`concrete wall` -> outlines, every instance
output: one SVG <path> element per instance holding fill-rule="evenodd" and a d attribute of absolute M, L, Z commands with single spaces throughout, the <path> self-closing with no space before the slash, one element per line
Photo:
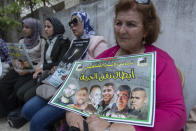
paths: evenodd
<path fill-rule="evenodd" d="M 195 39 L 196 37 L 196 28 L 193 26 L 196 25 L 196 0 L 152 0 L 156 6 L 157 10 L 162 22 L 161 33 L 158 40 L 155 45 L 163 49 L 169 53 L 174 59 L 177 66 L 181 69 L 184 74 L 185 78 L 185 85 L 183 90 L 184 92 L 185 99 L 187 110 L 187 114 L 192 106 L 196 104 L 196 76 L 195 78 L 196 70 L 196 59 L 194 58 L 196 51 Z M 59 18 L 65 25 L 66 29 L 66 36 L 73 38 L 73 36 L 67 24 L 70 19 L 71 12 L 81 10 L 88 12 L 91 18 L 95 28 L 98 35 L 103 35 L 110 45 L 111 46 L 115 44 L 112 25 L 113 25 L 113 6 L 117 0 L 97 0 L 96 2 L 78 5 L 77 6 L 67 10 L 64 10 L 55 14 L 55 16 Z"/>
<path fill-rule="evenodd" d="M 196 53 L 196 44 L 195 46 L 196 30 L 195 26 L 196 24 L 196 1 L 194 0 L 154 0 L 154 2 L 158 11 L 162 23 L 161 34 L 158 41 L 156 43 L 157 46 L 167 51 L 174 59 L 177 66 L 181 69 L 184 74 L 185 78 L 185 85 L 183 90 L 184 92 L 185 101 L 187 109 L 187 113 L 188 113 L 192 106 L 196 104 L 196 94 L 195 96 L 196 88 L 196 76 L 195 78 L 196 70 L 196 60 L 194 57 Z"/>
<path fill-rule="evenodd" d="M 93 24 L 97 34 L 105 36 L 105 37 L 110 44 L 110 45 L 114 44 L 113 29 L 112 27 L 113 23 L 113 6 L 116 1 L 117 0 L 95 0 L 95 2 L 85 3 L 81 4 L 67 10 L 63 10 L 59 12 L 58 12 L 54 15 L 59 18 L 63 23 L 66 29 L 65 37 L 66 36 L 72 38 L 74 37 L 68 25 L 68 23 L 70 20 L 71 13 L 74 11 L 79 11 L 81 10 L 87 12 L 89 15 Z"/>

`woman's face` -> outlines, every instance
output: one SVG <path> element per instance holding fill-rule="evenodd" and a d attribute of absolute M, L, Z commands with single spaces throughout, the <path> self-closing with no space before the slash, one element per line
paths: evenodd
<path fill-rule="evenodd" d="M 78 21 L 76 22 L 78 23 L 75 22 L 75 24 L 70 24 L 70 27 L 74 35 L 79 38 L 80 37 L 83 35 L 83 25 L 81 20 L 80 22 L 80 20 L 77 16 L 73 15 L 71 21 Z"/>
<path fill-rule="evenodd" d="M 53 26 L 50 21 L 46 20 L 45 23 L 45 32 L 47 36 L 48 37 L 52 36 L 54 32 L 54 30 Z"/>
<path fill-rule="evenodd" d="M 23 24 L 23 32 L 25 36 L 26 37 L 27 37 L 31 36 L 32 32 L 32 31 L 27 25 Z"/>
<path fill-rule="evenodd" d="M 114 32 L 116 39 L 117 43 L 123 51 L 127 53 L 127 54 L 138 53 L 139 49 L 140 51 L 143 46 L 142 41 L 146 34 L 144 30 L 143 25 L 142 15 L 136 11 L 132 10 L 127 10 L 129 11 L 121 11 L 117 14 L 114 25 Z"/>

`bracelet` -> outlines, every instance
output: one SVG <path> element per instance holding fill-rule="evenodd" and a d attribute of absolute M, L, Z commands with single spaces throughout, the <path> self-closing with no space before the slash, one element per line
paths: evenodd
<path fill-rule="evenodd" d="M 112 124 L 111 122 L 106 128 L 105 131 L 110 131 L 110 128 Z"/>

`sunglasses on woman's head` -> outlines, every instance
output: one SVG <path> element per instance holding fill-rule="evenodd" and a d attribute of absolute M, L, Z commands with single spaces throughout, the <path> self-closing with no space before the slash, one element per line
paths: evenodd
<path fill-rule="evenodd" d="M 135 0 L 136 3 L 141 4 L 149 4 L 150 0 Z"/>
<path fill-rule="evenodd" d="M 78 22 L 79 22 L 77 18 L 74 18 L 68 23 L 71 28 L 72 24 L 73 26 L 77 26 Z"/>

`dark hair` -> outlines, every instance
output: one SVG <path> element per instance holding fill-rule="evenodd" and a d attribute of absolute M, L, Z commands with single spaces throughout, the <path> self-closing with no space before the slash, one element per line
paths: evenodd
<path fill-rule="evenodd" d="M 120 85 L 118 89 L 118 91 L 127 91 L 128 93 L 129 98 L 130 96 L 130 91 L 131 93 L 130 88 L 128 85 Z"/>
<path fill-rule="evenodd" d="M 114 87 L 114 84 L 112 83 L 105 83 L 104 86 L 110 86 Z"/>
<path fill-rule="evenodd" d="M 145 96 L 146 94 L 146 93 L 145 89 L 140 87 L 137 87 L 135 88 L 130 92 L 141 91 L 145 92 Z"/>
<path fill-rule="evenodd" d="M 94 88 L 99 88 L 100 89 L 102 88 L 98 85 L 93 85 L 92 87 L 91 85 L 90 94 L 91 92 Z"/>
<path fill-rule="evenodd" d="M 53 25 L 54 31 L 54 35 L 53 33 L 54 36 L 57 35 L 61 34 L 62 36 L 65 32 L 65 29 L 63 24 L 62 24 L 60 20 L 54 17 L 50 17 L 45 20 L 51 21 L 49 22 Z"/>
<path fill-rule="evenodd" d="M 87 87 L 83 87 L 78 90 L 78 91 L 85 90 L 88 94 L 88 90 Z"/>
<path fill-rule="evenodd" d="M 157 14 L 156 15 L 156 10 L 152 2 L 151 1 L 147 4 L 139 4 L 134 1 L 136 0 L 118 0 L 118 2 L 115 6 L 115 17 L 117 16 L 120 11 L 127 11 L 131 9 L 136 11 L 140 13 L 141 13 L 143 20 L 144 29 L 147 33 L 147 36 L 144 38 L 146 42 L 146 44 L 150 45 L 154 43 L 157 39 L 160 32 L 160 20 Z"/>

